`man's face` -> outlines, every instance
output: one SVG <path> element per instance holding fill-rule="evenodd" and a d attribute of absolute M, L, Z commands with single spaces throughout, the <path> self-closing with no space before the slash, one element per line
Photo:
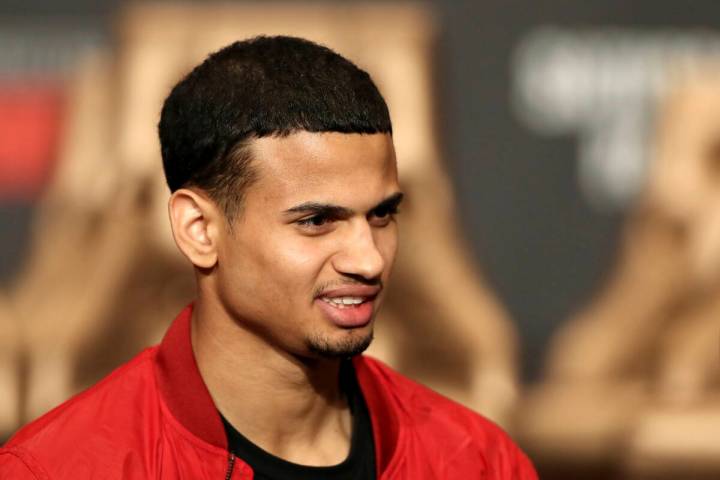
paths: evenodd
<path fill-rule="evenodd" d="M 397 230 L 394 214 L 401 198 L 392 138 L 384 133 L 374 135 L 299 132 L 285 137 L 268 137 L 255 140 L 251 145 L 252 167 L 258 178 L 246 191 L 241 210 L 230 231 L 221 231 L 218 246 L 218 289 L 221 301 L 234 320 L 275 347 L 298 356 L 349 356 L 364 350 L 372 339 L 373 322 L 394 260 L 397 242 Z"/>

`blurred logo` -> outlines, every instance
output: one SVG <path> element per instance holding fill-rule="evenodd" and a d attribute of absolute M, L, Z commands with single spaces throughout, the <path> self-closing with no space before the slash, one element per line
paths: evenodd
<path fill-rule="evenodd" d="M 644 186 L 650 153 L 654 107 L 675 78 L 701 68 L 710 60 L 720 61 L 720 35 L 700 30 L 651 30 L 610 28 L 588 29 L 569 29 L 542 27 L 532 31 L 521 41 L 516 49 L 512 66 L 513 87 L 512 102 L 517 114 L 532 131 L 545 135 L 578 135 L 578 179 L 581 189 L 589 203 L 601 210 L 624 209 L 632 203 Z"/>

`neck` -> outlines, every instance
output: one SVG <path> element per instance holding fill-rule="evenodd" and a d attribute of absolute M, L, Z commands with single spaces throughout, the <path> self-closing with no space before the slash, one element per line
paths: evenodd
<path fill-rule="evenodd" d="M 347 404 L 339 385 L 340 360 L 334 359 L 311 359 L 301 358 L 275 348 L 262 338 L 240 325 L 222 307 L 198 300 L 193 313 L 192 326 L 192 344 L 199 370 L 219 411 L 243 435 L 264 450 L 286 460 L 305 465 L 329 465 L 340 463 L 347 455 L 350 440 L 351 418 Z M 346 447 L 338 449 L 338 444 Z"/>

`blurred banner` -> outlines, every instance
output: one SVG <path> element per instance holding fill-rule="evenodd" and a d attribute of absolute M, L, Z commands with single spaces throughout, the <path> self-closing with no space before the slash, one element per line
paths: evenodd
<path fill-rule="evenodd" d="M 391 106 L 401 178 L 409 197 L 401 218 L 402 247 L 394 283 L 371 351 L 397 368 L 500 422 L 522 442 L 546 479 L 713 479 L 720 478 L 720 19 L 720 3 L 701 0 L 683 8 L 670 1 L 602 2 L 433 1 L 421 3 L 319 3 L 101 2 L 26 0 L 22 6 L 0 3 L 0 427 L 0 437 L 94 381 L 142 347 L 158 340 L 177 309 L 193 297 L 192 272 L 176 251 L 168 234 L 155 125 L 162 99 L 176 80 L 209 52 L 233 40 L 263 33 L 300 35 L 325 43 L 371 72 Z"/>
<path fill-rule="evenodd" d="M 590 204 L 601 210 L 618 209 L 629 212 L 623 228 L 620 248 L 609 275 L 595 297 L 558 330 L 548 350 L 544 380 L 526 395 L 521 434 L 536 456 L 561 465 L 568 457 L 587 464 L 623 465 L 629 473 L 652 476 L 716 475 L 720 470 L 720 187 L 720 36 L 705 30 L 662 30 L 647 32 L 621 28 L 565 29 L 540 26 L 522 39 L 515 53 L 512 72 L 514 79 L 513 104 L 519 117 L 538 135 L 577 135 L 578 187 Z"/>

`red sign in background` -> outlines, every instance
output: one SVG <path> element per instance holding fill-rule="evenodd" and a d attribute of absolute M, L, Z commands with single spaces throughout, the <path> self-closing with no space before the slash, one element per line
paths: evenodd
<path fill-rule="evenodd" d="M 0 202 L 35 200 L 49 180 L 56 158 L 61 126 L 63 106 L 63 91 L 60 82 L 46 81 L 0 81 Z"/>

